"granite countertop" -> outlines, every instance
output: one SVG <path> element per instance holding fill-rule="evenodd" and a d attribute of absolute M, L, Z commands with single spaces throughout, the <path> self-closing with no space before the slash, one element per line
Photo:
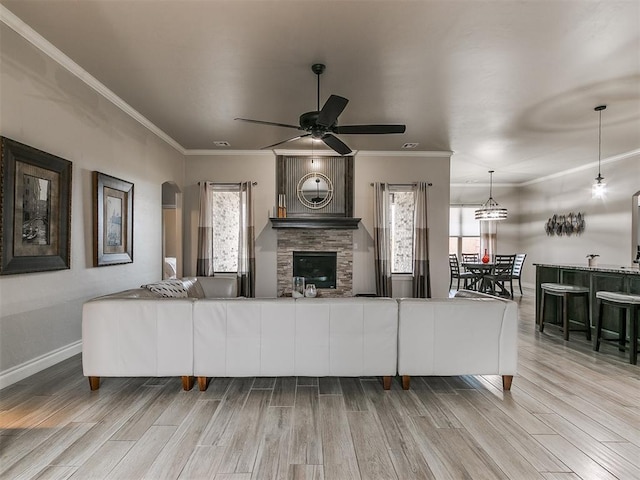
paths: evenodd
<path fill-rule="evenodd" d="M 580 270 L 583 271 L 590 271 L 614 273 L 631 274 L 640 275 L 640 270 L 637 264 L 627 266 L 613 265 L 609 265 L 605 264 L 594 267 L 590 267 L 585 264 L 557 264 L 537 263 L 532 264 L 536 266 L 559 268 Z"/>

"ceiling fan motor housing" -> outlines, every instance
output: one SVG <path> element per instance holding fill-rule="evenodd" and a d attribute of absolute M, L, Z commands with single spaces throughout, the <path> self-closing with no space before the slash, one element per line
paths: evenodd
<path fill-rule="evenodd" d="M 327 127 L 317 124 L 317 120 L 320 113 L 319 111 L 314 111 L 310 112 L 306 112 L 299 117 L 300 129 L 311 133 L 314 138 L 320 138 L 330 130 L 335 124 L 330 127 Z"/>

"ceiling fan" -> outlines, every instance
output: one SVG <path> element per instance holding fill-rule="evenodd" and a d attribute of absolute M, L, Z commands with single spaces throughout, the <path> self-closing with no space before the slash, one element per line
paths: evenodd
<path fill-rule="evenodd" d="M 323 64 L 312 64 L 311 70 L 317 75 L 317 110 L 304 113 L 299 117 L 299 126 L 294 125 L 242 118 L 234 118 L 239 121 L 289 128 L 303 131 L 307 133 L 290 138 L 262 148 L 266 149 L 307 137 L 321 140 L 328 146 L 340 155 L 348 155 L 353 151 L 334 134 L 386 134 L 405 133 L 406 125 L 382 124 L 352 125 L 338 125 L 337 119 L 348 103 L 348 99 L 335 95 L 330 96 L 320 110 L 320 76 L 327 67 Z"/>

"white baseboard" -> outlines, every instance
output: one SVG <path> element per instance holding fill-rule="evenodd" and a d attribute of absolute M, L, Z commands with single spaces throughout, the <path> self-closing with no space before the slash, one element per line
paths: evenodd
<path fill-rule="evenodd" d="M 55 350 L 40 356 L 16 366 L 0 372 L 0 390 L 8 386 L 18 382 L 36 373 L 56 364 L 81 352 L 82 350 L 82 340 L 78 341 Z"/>

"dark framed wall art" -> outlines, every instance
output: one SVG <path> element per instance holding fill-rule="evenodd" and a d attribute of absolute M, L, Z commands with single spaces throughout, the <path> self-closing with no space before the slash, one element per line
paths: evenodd
<path fill-rule="evenodd" d="M 1 147 L 0 238 L 1 259 L 0 266 L 0 274 L 5 275 L 66 269 L 70 268 L 71 187 L 72 183 L 72 162 L 5 137 L 0 137 Z"/>
<path fill-rule="evenodd" d="M 95 171 L 94 176 L 95 206 L 94 213 L 95 234 L 94 249 L 94 266 L 104 266 L 129 263 L 133 263 L 133 184 L 123 180 Z"/>

